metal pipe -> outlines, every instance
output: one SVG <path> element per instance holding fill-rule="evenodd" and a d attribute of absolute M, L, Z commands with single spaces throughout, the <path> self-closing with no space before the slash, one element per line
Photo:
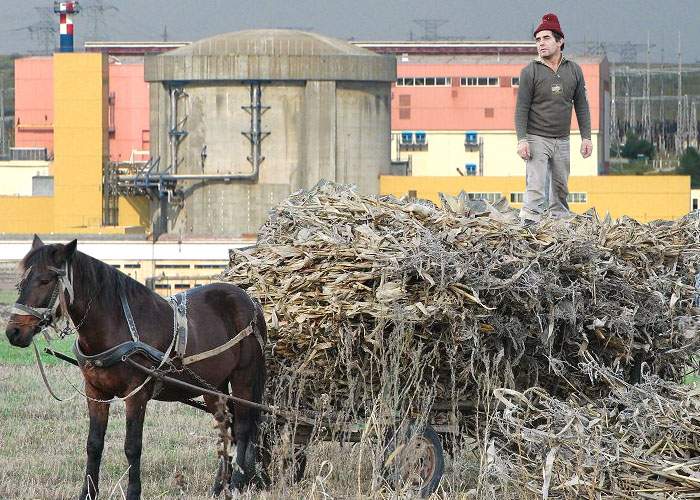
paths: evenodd
<path fill-rule="evenodd" d="M 261 126 L 261 90 L 259 81 L 251 84 L 251 103 L 252 107 L 251 112 L 251 133 L 252 137 L 251 146 L 251 152 L 253 167 L 253 171 L 258 172 L 261 161 L 261 143 L 262 141 L 260 132 Z"/>
<path fill-rule="evenodd" d="M 227 174 L 152 174 L 147 177 L 135 175 L 123 175 L 118 177 L 118 182 L 125 181 L 145 180 L 147 179 L 155 181 L 167 181 L 190 180 L 240 180 L 255 179 L 257 176 L 257 172 L 246 174 L 237 174 L 233 173 Z"/>
<path fill-rule="evenodd" d="M 174 87 L 170 87 L 170 130 L 169 134 L 170 142 L 170 164 L 172 172 L 177 173 L 177 143 L 178 139 L 176 135 L 177 121 L 177 89 Z"/>

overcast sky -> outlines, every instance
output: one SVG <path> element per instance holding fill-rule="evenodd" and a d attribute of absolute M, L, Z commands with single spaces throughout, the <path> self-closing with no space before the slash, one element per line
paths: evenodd
<path fill-rule="evenodd" d="M 638 62 L 644 62 L 648 32 L 652 45 L 652 61 L 662 60 L 673 63 L 677 60 L 678 36 L 680 32 L 684 62 L 700 62 L 700 0 L 439 0 L 435 1 L 401 0 L 258 0 L 254 1 L 212 0 L 80 0 L 83 11 L 75 17 L 77 47 L 86 39 L 92 40 L 96 28 L 102 40 L 160 40 L 166 26 L 169 40 L 195 40 L 219 33 L 258 28 L 289 28 L 306 29 L 343 39 L 396 40 L 422 37 L 425 31 L 413 20 L 420 19 L 448 20 L 437 32 L 444 37 L 458 37 L 471 40 L 489 39 L 508 40 L 528 40 L 543 14 L 551 11 L 558 15 L 571 52 L 582 46 L 575 42 L 607 42 L 610 47 L 627 42 L 640 43 Z M 53 0 L 0 0 L 0 53 L 28 53 L 42 49 L 40 6 L 45 10 L 44 26 L 57 27 L 59 18 L 51 13 Z M 613 51 L 611 59 L 619 57 Z M 102 10 L 103 17 L 95 17 Z"/>

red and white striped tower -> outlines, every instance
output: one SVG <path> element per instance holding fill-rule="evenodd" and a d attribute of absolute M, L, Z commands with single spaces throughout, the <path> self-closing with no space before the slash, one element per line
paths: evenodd
<path fill-rule="evenodd" d="M 70 1 L 66 2 L 54 1 L 54 12 L 59 14 L 60 20 L 60 52 L 74 52 L 74 26 L 72 18 L 72 15 L 78 13 L 80 9 L 79 5 L 77 1 Z"/>

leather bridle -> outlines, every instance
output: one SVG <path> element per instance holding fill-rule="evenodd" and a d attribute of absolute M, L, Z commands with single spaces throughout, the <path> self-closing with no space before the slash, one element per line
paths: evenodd
<path fill-rule="evenodd" d="M 68 306 L 72 304 L 74 297 L 74 293 L 72 281 L 72 270 L 67 261 L 62 269 L 51 266 L 47 268 L 56 274 L 56 282 L 54 287 L 47 307 L 34 307 L 16 302 L 11 309 L 11 314 L 21 316 L 31 316 L 36 317 L 39 321 L 36 326 L 43 328 L 48 326 L 52 326 L 56 319 L 56 313 L 60 306 L 63 316 L 68 318 Z M 66 290 L 68 293 L 68 301 L 66 304 L 65 295 Z"/>

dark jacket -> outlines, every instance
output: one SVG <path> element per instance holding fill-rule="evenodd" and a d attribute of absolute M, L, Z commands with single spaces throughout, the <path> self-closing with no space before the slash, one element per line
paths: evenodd
<path fill-rule="evenodd" d="M 525 139 L 528 133 L 547 137 L 562 137 L 570 135 L 571 113 L 574 106 L 582 139 L 591 139 L 591 120 L 583 73 L 579 65 L 563 57 L 556 73 L 539 59 L 533 61 L 521 71 L 515 116 L 515 123 L 518 140 Z"/>

